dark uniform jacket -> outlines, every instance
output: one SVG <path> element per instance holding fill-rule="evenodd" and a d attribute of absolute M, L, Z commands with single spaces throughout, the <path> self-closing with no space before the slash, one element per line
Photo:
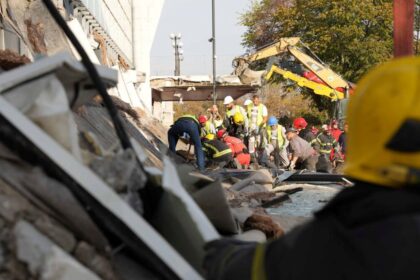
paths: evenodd
<path fill-rule="evenodd" d="M 307 128 L 300 130 L 298 136 L 307 141 L 308 143 L 312 144 L 314 139 L 317 137 L 312 133 L 311 129 Z"/>
<path fill-rule="evenodd" d="M 232 159 L 232 151 L 228 145 L 222 141 L 217 139 L 213 139 L 215 140 L 208 140 L 203 142 L 202 147 L 203 145 L 203 150 L 208 158 L 210 159 L 217 160 L 218 158 L 222 158 L 224 160 L 228 159 Z"/>
<path fill-rule="evenodd" d="M 313 147 L 321 154 L 325 154 L 329 155 L 331 153 L 332 149 L 334 149 L 338 148 L 338 144 L 334 137 L 330 135 L 323 133 L 319 133 L 313 143 Z"/>
<path fill-rule="evenodd" d="M 346 279 L 350 280 L 371 279 L 392 280 L 405 279 L 420 279 L 420 189 L 403 189 L 399 190 L 358 182 L 355 187 L 348 188 L 338 194 L 327 206 L 317 213 L 313 221 L 293 230 L 282 238 L 264 245 L 257 245 L 253 243 L 248 243 L 235 247 L 242 248 L 235 253 L 231 254 L 231 258 L 223 262 L 224 271 L 208 270 L 218 273 L 218 279 L 251 279 L 250 275 L 257 275 L 257 278 L 274 279 L 300 280 L 315 279 Z M 262 260 L 263 266 L 255 262 L 256 258 Z"/>

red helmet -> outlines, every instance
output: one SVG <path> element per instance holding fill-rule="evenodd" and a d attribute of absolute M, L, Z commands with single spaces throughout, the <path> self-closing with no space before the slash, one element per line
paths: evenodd
<path fill-rule="evenodd" d="M 222 137 L 226 134 L 226 130 L 225 129 L 221 129 L 217 131 L 217 137 L 220 138 L 224 138 Z"/>
<path fill-rule="evenodd" d="M 307 124 L 306 120 L 304 118 L 300 117 L 294 120 L 293 125 L 295 129 L 302 129 L 306 128 Z"/>
<path fill-rule="evenodd" d="M 207 117 L 204 115 L 200 115 L 198 119 L 199 123 L 201 123 L 202 124 L 207 122 Z"/>

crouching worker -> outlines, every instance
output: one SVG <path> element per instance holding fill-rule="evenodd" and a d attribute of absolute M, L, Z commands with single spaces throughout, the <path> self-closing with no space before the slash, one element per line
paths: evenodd
<path fill-rule="evenodd" d="M 262 165 L 269 167 L 289 167 L 289 160 L 287 152 L 288 141 L 286 137 L 286 131 L 283 126 L 278 124 L 277 117 L 271 116 L 268 121 L 268 126 L 266 130 L 265 136 L 266 146 L 263 154 L 260 161 Z M 271 153 L 274 153 L 275 165 L 270 164 L 269 160 Z"/>
<path fill-rule="evenodd" d="M 208 134 L 203 140 L 203 150 L 208 160 L 207 165 L 208 168 L 214 168 L 218 167 L 223 168 L 233 163 L 233 157 L 231 148 L 225 143 L 220 140 L 216 139 L 215 134 Z"/>
<path fill-rule="evenodd" d="M 289 155 L 290 163 L 289 168 L 290 170 L 297 169 L 304 169 L 315 172 L 316 170 L 316 165 L 318 160 L 318 156 L 316 152 L 312 147 L 311 144 L 306 141 L 297 135 L 298 131 L 293 127 L 286 130 L 286 136 L 289 142 L 289 149 L 290 153 Z"/>
<path fill-rule="evenodd" d="M 197 161 L 198 168 L 203 171 L 205 167 L 204 158 L 204 154 L 202 148 L 200 135 L 200 131 L 201 127 L 198 121 L 195 116 L 191 115 L 185 115 L 176 120 L 175 122 L 168 131 L 169 150 L 176 154 L 176 146 L 178 141 L 181 136 L 189 140 L 190 144 L 194 145 L 194 148 Z"/>
<path fill-rule="evenodd" d="M 251 155 L 249 154 L 247 149 L 242 140 L 238 138 L 231 136 L 229 136 L 225 129 L 220 129 L 217 133 L 217 137 L 225 143 L 230 147 L 233 153 L 234 160 L 236 164 L 236 168 L 241 169 L 243 168 L 246 169 L 249 167 L 251 159 Z"/>
<path fill-rule="evenodd" d="M 420 274 L 420 129 L 420 57 L 410 57 L 392 61 L 378 67 L 359 82 L 356 92 L 350 99 L 347 111 L 347 120 L 349 124 L 346 159 L 345 174 L 355 183 L 353 187 L 345 188 L 322 209 L 307 223 L 291 231 L 279 239 L 262 244 L 226 239 L 217 240 L 206 245 L 207 253 L 204 264 L 204 269 L 207 273 L 207 279 L 281 279 L 296 280 L 319 279 L 345 279 L 349 280 L 370 279 L 418 279 Z M 374 122 L 367 121 L 373 116 L 378 116 Z"/>

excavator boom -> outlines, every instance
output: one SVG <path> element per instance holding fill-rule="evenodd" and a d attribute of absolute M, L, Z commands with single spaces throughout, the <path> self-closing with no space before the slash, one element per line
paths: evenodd
<path fill-rule="evenodd" d="M 264 75 L 262 71 L 257 72 L 249 69 L 249 64 L 256 61 L 281 55 L 286 54 L 291 56 L 309 70 L 309 75 L 303 77 L 286 69 L 282 69 L 280 65 L 273 65 L 269 67 L 265 73 L 265 80 L 269 80 L 275 72 L 287 79 L 295 81 L 299 86 L 309 88 L 313 90 L 315 94 L 323 95 L 328 97 L 333 101 L 344 98 L 344 91 L 352 86 L 340 76 L 328 67 L 302 43 L 299 37 L 291 37 L 289 38 L 282 38 L 278 41 L 274 43 L 259 49 L 253 53 L 241 56 L 234 59 L 233 64 L 235 69 L 234 73 L 239 76 L 242 81 L 249 81 L 259 76 L 261 80 Z M 302 44 L 315 58 L 307 54 L 297 46 Z M 307 77 L 312 75 L 313 78 Z"/>

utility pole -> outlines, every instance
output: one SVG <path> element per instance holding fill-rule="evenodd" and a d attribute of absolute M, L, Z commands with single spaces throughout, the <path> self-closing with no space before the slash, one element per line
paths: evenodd
<path fill-rule="evenodd" d="M 414 24 L 414 20 L 415 0 L 394 0 L 394 56 L 397 57 L 413 55 L 413 46 Z"/>
<path fill-rule="evenodd" d="M 217 56 L 216 55 L 216 45 L 215 16 L 215 0 L 212 0 L 212 38 L 209 40 L 212 44 L 212 55 L 213 79 L 213 104 L 216 104 L 217 97 L 216 88 L 216 60 Z"/>
<path fill-rule="evenodd" d="M 175 35 L 174 33 L 170 34 L 170 38 L 172 42 L 172 47 L 174 48 L 175 62 L 175 66 L 174 75 L 176 76 L 180 76 L 180 63 L 183 59 L 183 51 L 182 46 L 183 48 L 183 44 L 181 41 L 181 34 L 179 33 Z"/>

